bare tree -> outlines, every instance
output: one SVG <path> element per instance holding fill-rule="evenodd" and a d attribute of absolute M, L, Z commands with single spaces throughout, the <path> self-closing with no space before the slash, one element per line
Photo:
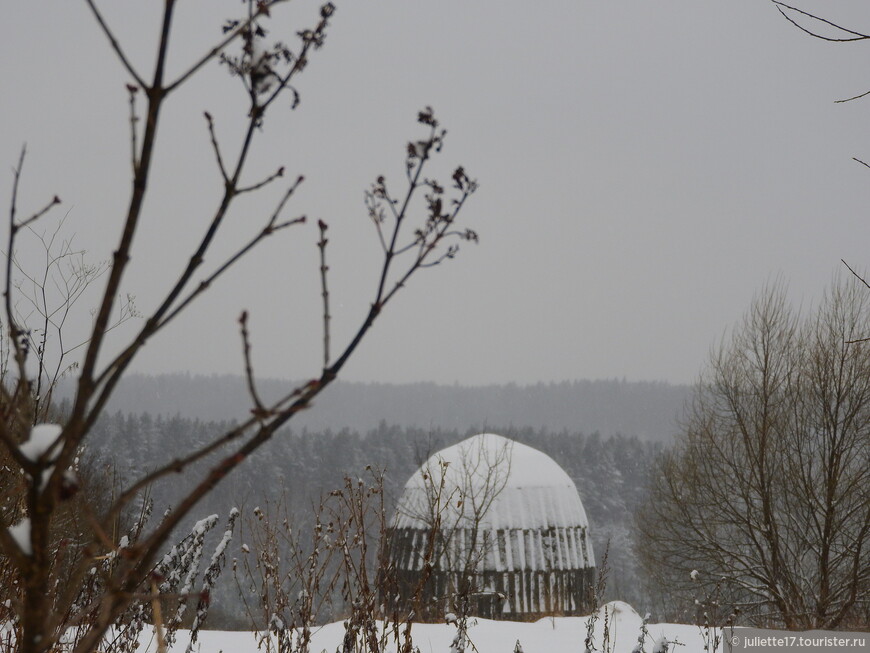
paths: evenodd
<path fill-rule="evenodd" d="M 11 570 L 21 589 L 10 603 L 19 627 L 18 650 L 30 653 L 52 649 L 71 622 L 84 628 L 75 651 L 95 651 L 106 630 L 136 601 L 151 600 L 149 576 L 170 534 L 216 484 L 267 441 L 335 379 L 388 304 L 416 273 L 455 256 L 459 241 L 477 241 L 476 233 L 457 225 L 458 215 L 478 185 L 458 166 L 447 185 L 423 174 L 431 158 L 443 148 L 445 133 L 429 107 L 416 116 L 425 133 L 408 144 L 401 191 L 379 175 L 366 196 L 366 208 L 382 248 L 382 262 L 373 282 L 371 303 L 349 341 L 336 346 L 330 336 L 326 222 L 318 221 L 321 271 L 323 367 L 305 385 L 288 388 L 283 398 L 268 405 L 259 398 L 251 362 L 246 313 L 239 320 L 252 410 L 234 429 L 216 434 L 208 444 L 160 464 L 155 470 L 127 483 L 104 512 L 86 511 L 87 527 L 73 543 L 80 555 L 62 587 L 56 583 L 57 542 L 53 527 L 68 498 L 76 493 L 75 459 L 122 377 L 153 336 L 168 326 L 258 244 L 277 233 L 302 225 L 306 217 L 286 218 L 284 213 L 303 176 L 286 183 L 284 166 L 262 180 L 249 180 L 246 171 L 253 144 L 267 125 L 267 119 L 285 97 L 295 106 L 300 98 L 293 85 L 324 41 L 335 10 L 332 3 L 323 4 L 311 28 L 299 30 L 296 46 L 267 41 L 270 17 L 286 0 L 247 0 L 247 15 L 224 22 L 222 37 L 175 78 L 169 78 L 166 65 L 177 0 L 164 2 L 153 71 L 148 76 L 134 66 L 94 0 L 84 0 L 126 74 L 130 111 L 131 189 L 125 214 L 120 218 L 121 234 L 105 274 L 105 283 L 73 373 L 76 393 L 61 426 L 40 425 L 50 407 L 38 387 L 46 369 L 50 383 L 66 365 L 60 360 L 39 359 L 34 372 L 34 330 L 17 308 L 20 297 L 14 281 L 20 233 L 34 226 L 61 201 L 56 196 L 26 218 L 19 217 L 18 190 L 24 167 L 24 151 L 15 169 L 10 203 L 5 290 L 5 316 L 10 356 L 9 370 L 0 389 L 0 452 L 20 474 L 23 497 L 22 516 L 14 523 L 5 512 L 0 523 L 0 550 L 3 566 Z M 146 312 L 137 333 L 116 353 L 106 346 L 106 335 L 124 302 L 121 292 L 140 224 L 148 218 L 143 206 L 152 189 L 153 156 L 166 103 L 205 66 L 221 63 L 240 83 L 249 111 L 241 126 L 240 150 L 230 158 L 216 135 L 215 117 L 206 111 L 204 131 L 210 141 L 222 187 L 216 209 L 182 269 L 154 309 Z M 110 527 L 147 487 L 172 474 L 183 473 L 215 452 L 224 452 L 166 517 L 122 551 Z M 264 217 L 260 232 L 211 270 L 204 270 L 204 259 L 239 196 L 265 191 L 284 183 L 272 214 Z M 74 603 L 82 580 L 94 567 L 95 559 L 114 553 L 115 565 L 100 570 L 102 591 L 87 606 Z M 38 312 L 44 328 L 54 313 L 44 305 Z M 413 220 L 418 199 L 422 200 L 421 219 Z M 63 345 L 60 359 L 69 352 Z M 74 287 L 67 298 L 77 297 Z"/>
<path fill-rule="evenodd" d="M 870 595 L 870 360 L 870 343 L 858 342 L 870 325 L 870 298 L 855 281 L 834 283 L 815 312 L 802 317 L 788 306 L 782 287 L 767 288 L 758 296 L 741 323 L 714 354 L 698 386 L 677 446 L 660 458 L 648 501 L 638 511 L 638 544 L 644 566 L 656 580 L 658 593 L 677 597 L 687 607 L 696 594 L 717 594 L 722 602 L 738 608 L 754 622 L 783 625 L 789 628 L 834 628 L 860 624 Z"/>
<path fill-rule="evenodd" d="M 70 322 L 75 320 L 79 306 L 89 290 L 108 269 L 107 261 L 89 262 L 85 251 L 75 246 L 74 238 L 63 235 L 68 213 L 43 232 L 37 227 L 45 227 L 44 219 L 24 224 L 22 229 L 30 242 L 28 252 L 12 251 L 8 261 L 16 301 L 11 304 L 16 325 L 23 325 L 21 337 L 32 366 L 30 381 L 32 385 L 33 413 L 40 419 L 48 419 L 53 406 L 54 392 L 60 380 L 74 371 L 77 365 L 75 354 L 87 344 L 87 339 L 79 340 L 69 331 Z M 132 295 L 117 298 L 115 314 L 107 323 L 107 332 L 138 315 Z M 0 355 L 0 377 L 9 380 L 9 342 L 4 338 L 3 351 Z M 25 153 L 24 149 L 15 172 L 17 185 Z"/>

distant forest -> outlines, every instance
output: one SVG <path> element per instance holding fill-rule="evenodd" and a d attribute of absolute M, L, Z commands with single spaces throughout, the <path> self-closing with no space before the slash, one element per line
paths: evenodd
<path fill-rule="evenodd" d="M 197 517 L 215 513 L 225 517 L 232 506 L 238 506 L 248 517 L 255 506 L 284 501 L 302 525 L 311 518 L 311 508 L 321 495 L 342 486 L 344 476 L 365 476 L 367 464 L 385 471 L 385 496 L 392 507 L 407 479 L 427 456 L 479 431 L 475 428 L 425 428 L 391 425 L 383 421 L 369 430 L 339 429 L 286 431 L 243 464 L 210 495 L 196 511 Z M 598 561 L 610 543 L 608 598 L 621 598 L 641 608 L 645 601 L 630 540 L 630 516 L 644 494 L 651 461 L 663 447 L 661 443 L 642 440 L 635 436 L 602 434 L 574 429 L 522 428 L 492 423 L 490 430 L 542 450 L 559 462 L 577 485 L 590 521 L 590 528 Z M 104 417 L 95 430 L 89 457 L 98 467 L 116 474 L 136 476 L 226 429 L 228 422 L 210 422 L 177 416 L 167 417 L 147 413 L 127 414 L 119 411 Z M 154 493 L 155 514 L 160 514 L 192 476 L 186 473 Z M 226 588 L 222 600 L 234 602 L 233 592 Z M 367 385 L 351 389 L 362 392 Z M 414 386 L 422 393 L 425 386 Z M 384 387 L 373 387 L 383 393 Z"/>
<path fill-rule="evenodd" d="M 336 382 L 310 410 L 295 417 L 291 425 L 296 432 L 350 429 L 362 433 L 378 427 L 381 422 L 408 428 L 481 432 L 495 426 L 517 430 L 529 427 L 555 432 L 562 431 L 634 436 L 645 441 L 670 442 L 676 430 L 676 422 L 691 392 L 691 387 L 660 382 L 630 382 L 622 380 L 597 380 L 526 385 L 508 384 L 477 387 L 423 383 L 401 385 L 370 383 Z M 158 376 L 130 375 L 122 380 L 108 407 L 108 412 L 194 419 L 216 422 L 243 418 L 251 408 L 244 379 L 239 376 L 204 376 L 175 374 Z M 257 389 L 264 400 L 277 399 L 294 386 L 288 381 L 260 380 Z"/>

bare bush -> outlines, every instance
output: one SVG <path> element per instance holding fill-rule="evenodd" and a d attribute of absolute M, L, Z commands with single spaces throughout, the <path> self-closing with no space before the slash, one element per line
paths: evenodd
<path fill-rule="evenodd" d="M 398 651 L 413 651 L 411 627 L 415 613 L 397 609 L 395 575 L 389 559 L 388 519 L 385 505 L 382 474 L 369 468 L 367 479 L 346 477 L 343 487 L 324 496 L 314 510 L 310 527 L 305 520 L 288 514 L 286 500 L 253 511 L 246 521 L 241 559 L 232 561 L 236 584 L 252 626 L 259 632 L 259 647 L 268 652 L 287 653 L 308 653 L 316 624 L 343 619 L 344 635 L 340 651 L 380 653 L 392 646 Z"/>

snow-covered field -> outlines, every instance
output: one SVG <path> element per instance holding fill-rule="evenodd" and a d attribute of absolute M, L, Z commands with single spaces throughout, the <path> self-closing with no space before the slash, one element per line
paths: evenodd
<path fill-rule="evenodd" d="M 519 640 L 523 653 L 584 653 L 588 617 L 558 617 L 545 619 L 532 623 L 526 623 L 472 619 L 468 634 L 471 643 L 465 651 L 483 653 L 513 653 Z M 595 628 L 594 650 L 615 653 L 631 653 L 638 644 L 638 637 L 641 631 L 641 618 L 627 603 L 615 602 L 605 606 L 609 614 L 610 643 L 605 647 L 603 632 L 603 620 L 599 619 Z M 665 640 L 678 643 L 677 651 L 699 653 L 705 651 L 704 633 L 698 626 L 679 624 L 649 624 L 643 649 L 647 653 L 651 653 Z M 205 653 L 254 653 L 258 651 L 257 638 L 253 633 L 241 632 L 202 631 L 195 649 Z M 414 644 L 423 653 L 449 653 L 457 630 L 452 624 L 414 624 L 412 631 Z M 340 651 L 344 633 L 343 624 L 339 622 L 322 626 L 314 633 L 310 651 L 315 653 Z M 158 649 L 151 633 L 144 634 L 140 651 L 152 653 Z M 187 632 L 180 632 L 177 642 L 170 650 L 176 653 L 184 653 L 188 644 Z M 396 651 L 394 639 L 387 651 Z"/>

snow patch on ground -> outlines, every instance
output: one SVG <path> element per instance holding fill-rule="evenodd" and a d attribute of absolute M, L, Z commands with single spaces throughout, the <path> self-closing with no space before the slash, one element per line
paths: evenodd
<path fill-rule="evenodd" d="M 577 653 L 583 650 L 587 631 L 588 617 L 552 617 L 529 623 L 490 620 L 473 618 L 469 620 L 468 638 L 479 653 L 513 653 L 518 641 L 525 652 Z M 642 618 L 627 603 L 613 602 L 601 608 L 599 617 L 607 610 L 611 635 L 609 645 L 605 648 L 603 638 L 603 619 L 599 618 L 595 625 L 594 641 L 596 650 L 606 653 L 631 653 L 637 645 Z M 653 653 L 657 644 L 667 641 L 672 643 L 668 650 L 700 652 L 705 651 L 702 629 L 696 625 L 665 624 L 648 624 L 648 633 L 643 646 L 644 653 Z M 200 631 L 197 643 L 201 653 L 214 653 L 232 651 L 236 653 L 256 653 L 259 634 L 250 632 Z M 412 630 L 414 644 L 420 651 L 448 653 L 456 634 L 456 626 L 445 624 L 414 624 Z M 313 652 L 341 650 L 345 632 L 343 622 L 336 622 L 315 628 L 309 651 Z M 156 653 L 156 646 L 151 633 L 142 633 L 140 653 Z M 180 631 L 177 640 L 169 650 L 173 653 L 183 653 L 189 640 L 186 631 Z M 391 639 L 386 648 L 386 653 L 393 653 L 400 648 L 391 632 Z M 379 628 L 383 628 L 383 623 L 377 622 Z M 470 645 L 466 650 L 475 651 Z"/>

